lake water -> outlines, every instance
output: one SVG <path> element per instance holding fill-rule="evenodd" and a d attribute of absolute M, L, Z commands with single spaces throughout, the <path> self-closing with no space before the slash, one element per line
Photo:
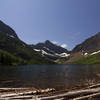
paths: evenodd
<path fill-rule="evenodd" d="M 100 78 L 100 65 L 29 65 L 25 66 L 0 66 L 0 87 L 27 87 L 44 88 L 62 88 L 60 89 L 72 87 L 80 85 L 87 85 L 88 82 L 92 83 L 93 82 L 99 82 Z"/>

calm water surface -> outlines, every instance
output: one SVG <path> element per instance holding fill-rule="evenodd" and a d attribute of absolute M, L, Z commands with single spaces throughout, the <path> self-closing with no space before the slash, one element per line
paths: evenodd
<path fill-rule="evenodd" d="M 100 65 L 28 65 L 26 66 L 0 66 L 0 87 L 27 87 L 44 88 L 56 88 L 60 87 L 61 88 L 65 88 L 79 85 L 83 85 L 87 83 L 88 81 L 91 82 L 99 82 L 100 78 Z"/>

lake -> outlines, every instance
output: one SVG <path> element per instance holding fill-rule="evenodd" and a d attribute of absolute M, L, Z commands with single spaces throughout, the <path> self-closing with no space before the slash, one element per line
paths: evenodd
<path fill-rule="evenodd" d="M 100 80 L 100 65 L 29 65 L 25 66 L 0 66 L 0 87 L 28 87 L 43 88 L 55 88 L 59 89 L 70 88 L 77 86 L 77 87 L 80 86 L 88 85 L 88 83 L 99 82 Z"/>

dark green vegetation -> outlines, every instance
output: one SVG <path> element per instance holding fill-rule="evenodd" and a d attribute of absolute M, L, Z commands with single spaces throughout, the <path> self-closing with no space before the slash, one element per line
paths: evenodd
<path fill-rule="evenodd" d="M 19 57 L 27 61 L 29 62 L 27 63 L 34 64 L 38 64 L 47 63 L 51 63 L 53 62 L 49 61 L 42 57 L 29 46 L 17 38 L 13 38 L 9 36 L 8 37 L 5 33 L 1 32 L 0 33 L 0 49 L 8 52 L 12 54 L 17 57 Z"/>
<path fill-rule="evenodd" d="M 28 62 L 23 59 L 19 57 L 17 57 L 5 51 L 1 50 L 0 51 L 0 65 L 15 65 L 28 64 L 26 63 Z"/>
<path fill-rule="evenodd" d="M 20 40 L 14 31 L 6 25 L 4 23 L 0 22 L 0 27 L 2 26 L 2 28 L 0 28 L 0 52 L 1 57 L 0 64 L 14 65 L 25 64 L 50 64 L 53 63 L 51 64 L 55 63 L 51 61 L 46 59 L 47 58 L 42 57 L 41 55 L 34 51 L 32 47 Z M 8 29 L 8 34 L 7 32 Z M 6 28 L 3 28 L 4 27 Z M 11 60 L 8 60 L 9 59 Z"/>

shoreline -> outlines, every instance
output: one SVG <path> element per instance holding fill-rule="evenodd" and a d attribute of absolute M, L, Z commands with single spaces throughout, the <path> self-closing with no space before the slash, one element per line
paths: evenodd
<path fill-rule="evenodd" d="M 77 90 L 73 90 L 67 91 L 69 90 L 56 91 L 56 89 L 52 88 L 43 89 L 27 88 L 0 88 L 0 100 L 8 100 L 12 99 L 19 100 L 25 99 L 30 100 L 34 99 L 32 100 L 54 100 L 52 99 L 57 100 L 55 99 L 60 100 L 66 100 L 66 98 L 68 98 L 67 100 L 69 100 L 71 98 L 73 100 L 84 100 L 84 98 L 88 98 L 93 97 L 93 98 L 98 97 L 100 98 L 100 83 L 96 84 L 95 84 L 85 88 L 75 89 Z M 32 98 L 37 98 L 35 99 Z"/>

